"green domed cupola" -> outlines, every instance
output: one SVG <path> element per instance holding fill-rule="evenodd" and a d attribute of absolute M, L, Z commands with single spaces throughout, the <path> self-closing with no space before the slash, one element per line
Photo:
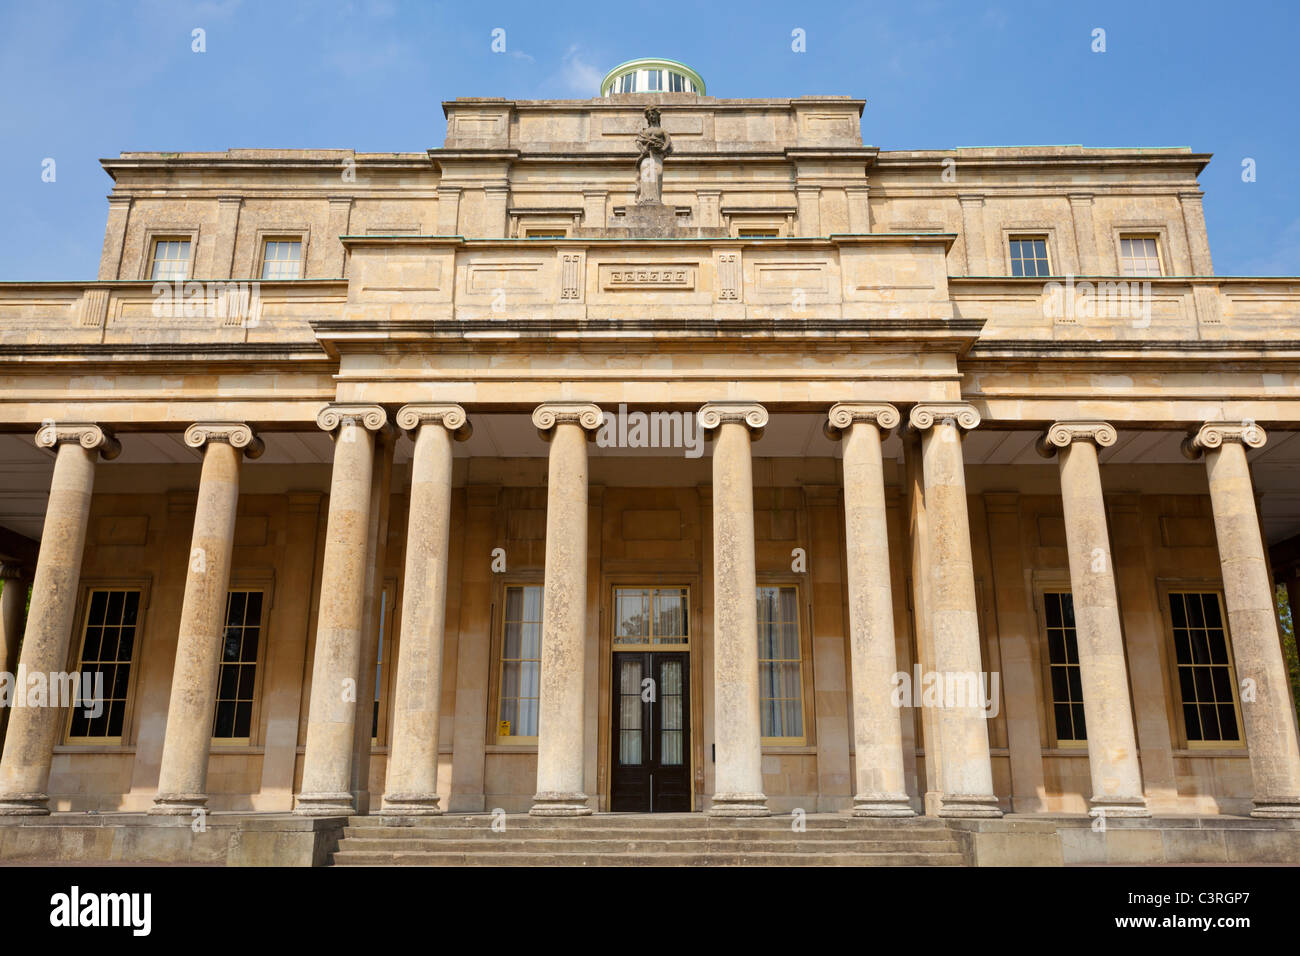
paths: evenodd
<path fill-rule="evenodd" d="M 677 92 L 705 95 L 706 89 L 704 81 L 698 73 L 684 64 L 674 60 L 655 58 L 638 58 L 621 64 L 607 73 L 601 83 L 601 95 L 656 92 Z"/>

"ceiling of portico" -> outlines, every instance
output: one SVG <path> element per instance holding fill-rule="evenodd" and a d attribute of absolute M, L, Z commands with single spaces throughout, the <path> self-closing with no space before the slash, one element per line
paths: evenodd
<path fill-rule="evenodd" d="M 53 463 L 51 455 L 35 447 L 29 435 L 0 434 L 0 526 L 37 540 L 40 536 Z M 1300 533 L 1300 431 L 1271 431 L 1266 447 L 1249 452 L 1267 538 L 1271 544 Z M 528 414 L 474 414 L 472 438 L 453 447 L 456 457 L 545 458 L 549 446 L 538 435 Z M 829 440 L 822 431 L 823 414 L 773 414 L 762 439 L 752 446 L 756 458 L 841 457 L 842 444 Z M 969 467 L 1002 465 L 1054 467 L 1054 463 L 1039 456 L 1034 447 L 1038 430 L 996 430 L 984 426 L 965 435 L 964 456 Z M 1185 460 L 1180 451 L 1181 431 L 1121 431 L 1117 443 L 1100 454 L 1102 465 L 1179 465 L 1190 469 L 1204 466 Z M 323 431 L 263 433 L 267 452 L 248 466 L 254 468 L 270 465 L 330 465 L 333 444 Z M 121 433 L 122 453 L 114 463 L 144 465 L 199 464 L 199 453 L 185 446 L 178 433 Z M 593 442 L 588 447 L 592 457 L 666 457 L 680 452 L 655 448 L 607 448 Z M 902 441 L 895 433 L 883 443 L 884 458 L 902 461 Z M 409 463 L 413 444 L 404 438 L 398 442 L 394 459 L 399 466 Z"/>

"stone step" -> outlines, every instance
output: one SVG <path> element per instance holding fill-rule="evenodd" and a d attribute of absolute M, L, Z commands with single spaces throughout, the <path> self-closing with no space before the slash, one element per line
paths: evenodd
<path fill-rule="evenodd" d="M 758 842 L 787 839 L 803 842 L 812 840 L 835 844 L 851 844 L 863 841 L 886 841 L 949 842 L 952 835 L 944 828 L 904 831 L 879 828 L 846 831 L 812 830 L 805 833 L 796 833 L 789 830 L 693 828 L 681 831 L 633 828 L 508 828 L 504 832 L 492 831 L 487 825 L 477 828 L 374 827 L 344 827 L 344 838 L 387 839 L 417 839 L 431 841 L 465 841 L 498 842 L 504 840 L 531 841 L 585 841 L 598 840 L 621 841 L 673 841 Z"/>
<path fill-rule="evenodd" d="M 751 829 L 791 831 L 793 822 L 791 816 L 724 818 L 710 817 L 704 814 L 660 815 L 638 814 L 606 814 L 577 817 L 535 817 L 524 814 L 509 814 L 504 817 L 507 829 L 541 830 L 566 828 L 637 829 L 715 829 L 724 830 Z M 490 814 L 410 816 L 385 815 L 351 816 L 347 824 L 351 827 L 391 827 L 441 829 L 487 829 L 494 819 Z M 929 817 L 895 818 L 827 817 L 806 817 L 803 823 L 807 830 L 856 831 L 875 829 L 910 832 L 932 830 L 947 831 L 943 822 Z"/>
<path fill-rule="evenodd" d="M 415 851 L 390 853 L 341 849 L 333 855 L 334 866 L 516 866 L 539 867 L 566 866 L 854 866 L 962 866 L 965 859 L 958 853 L 925 853 L 903 852 L 811 854 L 801 853 L 687 853 L 671 852 L 649 853 L 549 853 L 441 852 Z"/>
<path fill-rule="evenodd" d="M 850 843 L 835 841 L 735 841 L 647 839 L 631 840 L 571 840 L 564 838 L 545 840 L 504 841 L 449 840 L 348 838 L 341 845 L 341 852 L 381 853 L 396 854 L 415 852 L 533 855 L 558 855 L 564 853 L 605 854 L 687 853 L 703 855 L 768 854 L 774 853 L 831 856 L 849 854 L 904 852 L 926 854 L 948 854 L 958 852 L 956 844 L 945 840 L 923 841 L 857 841 Z"/>

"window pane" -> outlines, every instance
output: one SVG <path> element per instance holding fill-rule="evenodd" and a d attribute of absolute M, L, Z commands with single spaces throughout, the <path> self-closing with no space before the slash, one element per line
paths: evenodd
<path fill-rule="evenodd" d="M 507 586 L 505 598 L 505 615 L 501 662 L 497 737 L 536 737 L 540 678 L 542 585 Z"/>
<path fill-rule="evenodd" d="M 260 642 L 262 592 L 232 591 L 228 593 L 223 650 L 212 736 L 218 739 L 241 739 L 249 737 L 256 676 L 257 649 Z"/>
<path fill-rule="evenodd" d="M 1223 627 L 1223 617 L 1217 592 L 1185 592 L 1169 594 L 1171 620 L 1174 625 L 1174 647 L 1178 670 L 1178 686 L 1182 701 L 1187 741 L 1216 741 L 1239 742 L 1241 738 L 1236 712 L 1235 685 L 1230 659 L 1228 636 Z"/>
<path fill-rule="evenodd" d="M 1073 599 L 1071 592 L 1045 592 L 1043 598 L 1046 611 L 1045 615 L 1049 658 L 1050 684 L 1058 741 L 1081 741 L 1085 739 L 1081 716 L 1083 696 L 1081 686 L 1081 673 L 1078 661 L 1077 631 L 1074 625 Z"/>
<path fill-rule="evenodd" d="M 765 737 L 803 737 L 802 670 L 797 591 L 794 587 L 761 587 L 757 588 L 759 659 L 761 734 Z"/>
<path fill-rule="evenodd" d="M 78 667 L 78 684 L 72 692 L 69 736 L 75 738 L 115 738 L 121 736 L 132 660 L 140 594 L 136 591 L 98 589 L 90 593 Z"/>

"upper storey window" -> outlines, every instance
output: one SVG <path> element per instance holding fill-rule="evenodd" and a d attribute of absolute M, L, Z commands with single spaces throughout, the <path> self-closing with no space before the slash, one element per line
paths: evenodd
<path fill-rule="evenodd" d="M 271 239 L 265 241 L 261 279 L 266 280 L 287 280 L 301 278 L 301 241 L 296 239 Z"/>
<path fill-rule="evenodd" d="M 1155 236 L 1120 236 L 1120 259 L 1121 275 L 1135 277 L 1159 276 L 1162 274 L 1157 241 Z"/>
<path fill-rule="evenodd" d="M 161 238 L 154 241 L 151 272 L 150 277 L 155 280 L 174 281 L 183 281 L 188 278 L 191 242 L 187 239 Z"/>
<path fill-rule="evenodd" d="M 1009 251 L 1012 277 L 1030 277 L 1047 276 L 1051 275 L 1047 249 L 1047 239 L 1043 236 L 1012 236 L 1009 241 Z"/>

